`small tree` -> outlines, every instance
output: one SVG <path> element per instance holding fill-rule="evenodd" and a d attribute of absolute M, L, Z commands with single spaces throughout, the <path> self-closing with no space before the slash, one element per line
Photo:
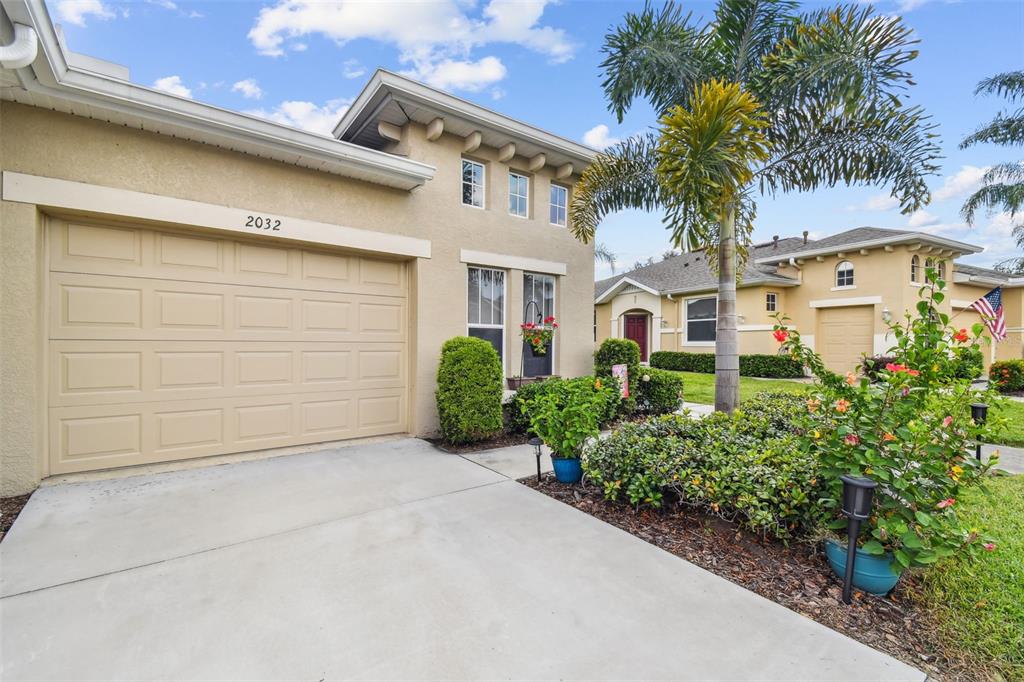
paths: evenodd
<path fill-rule="evenodd" d="M 442 435 L 448 443 L 466 443 L 485 439 L 501 431 L 503 427 L 502 401 L 503 391 L 503 374 L 501 362 L 493 346 L 485 340 L 469 337 L 455 337 L 443 343 L 440 363 L 438 368 L 436 398 Z"/>

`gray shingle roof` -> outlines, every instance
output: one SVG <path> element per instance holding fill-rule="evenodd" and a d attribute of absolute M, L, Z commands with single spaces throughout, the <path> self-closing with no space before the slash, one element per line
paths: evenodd
<path fill-rule="evenodd" d="M 989 277 L 1001 281 L 1008 282 L 1012 276 L 1002 272 L 997 270 L 959 263 L 954 263 L 954 270 L 968 275 Z"/>

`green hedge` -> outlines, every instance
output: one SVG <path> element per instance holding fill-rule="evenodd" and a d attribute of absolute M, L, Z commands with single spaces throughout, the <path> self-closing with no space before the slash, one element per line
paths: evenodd
<path fill-rule="evenodd" d="M 740 355 L 740 376 L 775 378 L 798 378 L 804 376 L 803 367 L 799 362 L 787 356 L 760 354 Z M 705 373 L 715 373 L 715 353 L 694 353 L 671 351 L 659 351 L 651 354 L 650 363 L 652 367 L 669 370 Z"/>
<path fill-rule="evenodd" d="M 992 364 L 989 370 L 989 378 L 996 390 L 1006 393 L 1024 391 L 1024 358 L 1015 360 L 999 361 Z"/>
<path fill-rule="evenodd" d="M 799 447 L 792 418 L 807 411 L 803 397 L 782 393 L 762 393 L 745 402 L 731 415 L 717 412 L 699 420 L 674 414 L 622 425 L 611 436 L 589 447 L 583 461 L 588 480 L 601 487 L 608 500 L 626 500 L 635 505 L 661 506 L 667 497 L 737 522 L 758 533 L 784 538 L 811 534 L 817 527 L 820 515 L 816 508 L 821 482 L 817 460 Z"/>
<path fill-rule="evenodd" d="M 952 373 L 956 378 L 965 379 L 976 379 L 983 373 L 984 367 L 983 354 L 978 348 L 966 347 L 954 347 L 952 350 L 953 356 L 951 361 L 953 366 Z"/>
<path fill-rule="evenodd" d="M 636 380 L 639 375 L 641 357 L 639 345 L 634 341 L 627 339 L 609 338 L 604 340 L 594 355 L 594 372 L 596 376 L 610 383 L 612 379 L 612 366 L 618 364 L 626 364 L 630 386 L 630 398 L 619 402 L 621 413 L 630 413 L 636 410 Z"/>
<path fill-rule="evenodd" d="M 682 376 L 673 372 L 652 367 L 639 369 L 639 381 L 631 382 L 636 391 L 637 406 L 639 411 L 649 415 L 656 415 L 672 413 L 679 409 L 682 401 L 684 384 Z"/>
<path fill-rule="evenodd" d="M 436 398 L 442 436 L 449 443 L 466 443 L 486 439 L 501 431 L 503 427 L 502 403 L 503 389 L 503 368 L 497 353 L 488 341 L 470 337 L 455 337 L 443 343 L 440 363 L 438 368 Z"/>
<path fill-rule="evenodd" d="M 606 382 L 598 389 L 595 384 L 595 377 L 585 376 L 571 379 L 552 378 L 537 382 L 522 385 L 518 390 L 512 402 L 506 427 L 511 433 L 527 433 L 533 416 L 531 406 L 539 397 L 556 394 L 562 402 L 573 386 L 588 385 L 592 390 L 605 392 L 608 396 L 604 413 L 599 416 L 599 422 L 602 426 L 613 421 L 618 415 L 620 401 L 616 398 L 617 392 L 613 384 Z"/>

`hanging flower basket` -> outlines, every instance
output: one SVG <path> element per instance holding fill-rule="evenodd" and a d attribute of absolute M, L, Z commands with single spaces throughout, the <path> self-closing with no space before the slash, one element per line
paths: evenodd
<path fill-rule="evenodd" d="M 546 355 L 548 346 L 552 341 L 554 333 L 558 326 L 554 316 L 548 316 L 540 323 L 527 322 L 520 325 L 522 338 L 529 345 L 530 349 L 535 356 L 541 356 Z"/>

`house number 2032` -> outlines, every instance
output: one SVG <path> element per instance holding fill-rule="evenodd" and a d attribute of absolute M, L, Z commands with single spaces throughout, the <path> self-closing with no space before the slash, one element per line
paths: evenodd
<path fill-rule="evenodd" d="M 244 226 L 261 230 L 280 231 L 281 220 L 267 217 L 248 215 Z"/>

